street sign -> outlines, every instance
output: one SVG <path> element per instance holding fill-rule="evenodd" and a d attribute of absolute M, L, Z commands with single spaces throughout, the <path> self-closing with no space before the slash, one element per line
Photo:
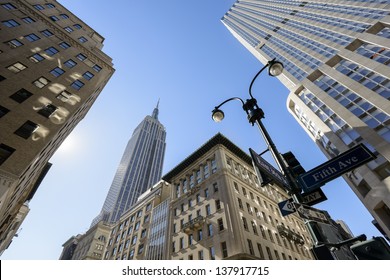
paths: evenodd
<path fill-rule="evenodd" d="M 259 183 L 265 184 L 269 182 L 264 178 L 262 177 L 268 177 L 274 181 L 281 186 L 283 186 L 288 189 L 290 190 L 291 188 L 285 176 L 278 170 L 265 160 L 253 150 L 250 148 L 249 150 L 252 158 L 253 164 L 257 173 L 259 180 L 263 180 Z M 265 181 L 266 183 L 263 182 Z"/>
<path fill-rule="evenodd" d="M 324 211 L 305 205 L 296 203 L 294 203 L 297 211 L 300 217 L 305 219 L 323 223 L 330 224 L 330 221 Z"/>
<path fill-rule="evenodd" d="M 286 216 L 295 212 L 297 212 L 296 211 L 293 200 L 292 199 L 288 199 L 288 200 L 283 201 L 279 203 L 278 202 L 278 206 L 280 210 L 282 216 Z"/>
<path fill-rule="evenodd" d="M 304 192 L 309 192 L 319 188 L 326 183 L 376 158 L 374 154 L 362 143 L 328 161 L 318 166 L 299 176 L 298 179 L 301 185 Z"/>
<path fill-rule="evenodd" d="M 304 193 L 300 196 L 302 196 L 302 204 L 306 204 L 307 205 L 312 206 L 316 204 L 327 200 L 327 198 L 321 188 L 320 188 L 308 193 Z"/>

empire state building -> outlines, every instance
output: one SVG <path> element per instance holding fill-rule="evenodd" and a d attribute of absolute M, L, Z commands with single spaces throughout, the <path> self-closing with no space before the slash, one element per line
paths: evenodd
<path fill-rule="evenodd" d="M 134 131 L 127 145 L 102 208 L 101 212 L 92 222 L 91 227 L 103 220 L 112 223 L 116 222 L 124 212 L 128 210 L 137 200 L 138 197 L 150 187 L 157 183 L 161 177 L 166 143 L 165 144 L 166 134 L 164 126 L 158 121 L 159 108 L 158 110 L 158 103 L 151 116 L 147 115 Z"/>

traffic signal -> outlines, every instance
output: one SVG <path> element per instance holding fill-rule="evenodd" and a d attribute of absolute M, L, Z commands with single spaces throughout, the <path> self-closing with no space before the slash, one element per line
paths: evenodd
<path fill-rule="evenodd" d="M 289 152 L 282 154 L 282 155 L 288 166 L 292 174 L 295 178 L 302 174 L 306 172 L 304 168 L 302 167 L 300 163 L 296 158 L 294 154 L 290 151 Z"/>
<path fill-rule="evenodd" d="M 373 237 L 372 239 L 353 245 L 350 248 L 359 260 L 390 260 L 390 248 L 388 244 L 383 237 Z"/>

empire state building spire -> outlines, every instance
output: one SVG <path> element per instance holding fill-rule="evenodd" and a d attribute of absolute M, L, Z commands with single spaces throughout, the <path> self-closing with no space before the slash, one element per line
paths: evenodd
<path fill-rule="evenodd" d="M 153 111 L 152 116 L 152 118 L 158 120 L 159 108 L 158 110 L 159 105 L 160 99 L 159 99 L 156 106 Z"/>
<path fill-rule="evenodd" d="M 160 180 L 161 176 L 166 144 L 165 142 L 166 136 L 166 132 L 164 126 L 159 122 L 158 117 L 159 109 L 158 111 L 159 101 L 152 114 L 145 117 L 143 121 L 136 127 L 126 147 L 103 206 L 101 212 L 92 222 L 91 227 L 103 220 L 112 223 L 116 222 L 124 212 L 128 210 L 137 200 L 140 195 Z"/>

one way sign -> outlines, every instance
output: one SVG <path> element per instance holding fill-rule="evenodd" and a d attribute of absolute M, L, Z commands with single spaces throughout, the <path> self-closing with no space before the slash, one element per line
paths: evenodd
<path fill-rule="evenodd" d="M 283 201 L 279 203 L 278 202 L 278 206 L 280 210 L 282 216 L 286 216 L 295 212 L 296 212 L 296 210 L 294 204 L 293 199 L 289 199 L 284 201 Z"/>

